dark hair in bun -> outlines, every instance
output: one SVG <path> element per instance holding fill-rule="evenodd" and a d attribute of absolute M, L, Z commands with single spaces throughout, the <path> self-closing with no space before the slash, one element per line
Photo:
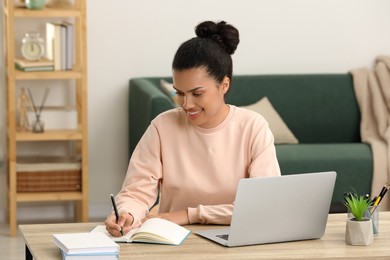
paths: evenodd
<path fill-rule="evenodd" d="M 233 68 L 231 56 L 235 51 L 239 43 L 239 32 L 234 26 L 230 25 L 223 21 L 217 23 L 210 21 L 205 21 L 195 27 L 195 32 L 197 36 L 183 43 L 178 49 L 174 57 L 172 65 L 173 70 L 182 70 L 194 68 L 205 67 L 210 75 L 217 80 L 220 84 L 225 76 L 232 78 L 232 74 Z"/>
<path fill-rule="evenodd" d="M 200 38 L 208 38 L 212 40 L 221 46 L 228 54 L 233 55 L 239 43 L 239 33 L 237 29 L 231 25 L 228 24 L 224 21 L 222 21 L 216 24 L 216 23 L 210 21 L 206 21 L 198 25 L 195 29 L 196 35 Z"/>

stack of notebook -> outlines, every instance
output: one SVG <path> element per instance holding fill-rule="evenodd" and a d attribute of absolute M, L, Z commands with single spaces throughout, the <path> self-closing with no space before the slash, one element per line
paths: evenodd
<path fill-rule="evenodd" d="M 78 259 L 82 260 L 91 259 L 108 259 L 106 260 L 115 259 L 115 260 L 119 259 L 119 247 L 113 240 L 103 233 L 99 232 L 89 232 L 87 233 L 77 233 L 55 234 L 53 235 L 54 241 L 61 251 L 62 256 L 63 260 L 74 260 Z"/>

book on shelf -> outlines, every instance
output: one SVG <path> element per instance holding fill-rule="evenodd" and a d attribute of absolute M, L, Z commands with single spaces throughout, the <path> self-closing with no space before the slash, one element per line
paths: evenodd
<path fill-rule="evenodd" d="M 45 28 L 46 26 L 46 36 L 45 45 L 46 43 L 45 57 L 49 60 L 54 61 L 54 39 L 55 25 L 52 23 L 46 23 Z"/>
<path fill-rule="evenodd" d="M 66 30 L 66 43 L 65 62 L 65 67 L 67 70 L 71 70 L 73 67 L 75 61 L 74 52 L 74 26 L 72 23 L 65 21 L 63 21 L 62 24 Z"/>
<path fill-rule="evenodd" d="M 54 69 L 57 70 L 61 70 L 61 24 L 48 22 L 47 24 L 46 22 L 46 55 L 47 59 L 55 61 L 54 62 Z"/>
<path fill-rule="evenodd" d="M 62 23 L 60 23 L 60 29 L 61 37 L 60 35 L 61 43 L 60 42 L 61 52 L 61 70 L 66 70 L 66 64 L 67 40 L 67 33 L 66 26 Z"/>
<path fill-rule="evenodd" d="M 21 58 L 15 58 L 15 68 L 22 71 L 50 71 L 54 70 L 54 65 L 53 61 L 51 61 L 45 58 L 43 58 L 37 61 L 31 61 Z"/>
<path fill-rule="evenodd" d="M 74 60 L 74 26 L 71 22 L 63 21 L 58 23 L 52 22 L 46 23 L 46 58 L 50 60 L 54 61 L 54 70 L 70 70 L 73 68 Z"/>
<path fill-rule="evenodd" d="M 53 234 L 54 243 L 59 247 L 63 254 L 67 256 L 84 255 L 106 255 L 119 254 L 119 247 L 117 243 L 116 243 L 106 235 L 100 232 L 84 232 L 82 233 L 73 233 Z"/>
<path fill-rule="evenodd" d="M 131 230 L 126 234 L 120 237 L 115 237 L 109 234 L 104 225 L 99 225 L 90 232 L 95 233 L 103 233 L 109 237 L 114 241 L 120 243 L 131 243 L 135 242 L 140 243 L 167 244 L 165 245 L 179 245 L 187 238 L 191 231 L 177 224 L 167 220 L 159 218 L 150 218 L 143 223 L 139 228 Z"/>
<path fill-rule="evenodd" d="M 23 67 L 37 67 L 48 66 L 52 66 L 54 65 L 53 61 L 49 60 L 46 58 L 42 58 L 36 61 L 32 61 L 22 58 L 15 58 L 15 64 L 17 64 Z"/>
<path fill-rule="evenodd" d="M 21 71 L 27 72 L 31 72 L 46 71 L 52 71 L 54 70 L 54 66 L 44 66 L 28 67 L 23 67 L 17 64 L 15 64 L 15 68 Z"/>

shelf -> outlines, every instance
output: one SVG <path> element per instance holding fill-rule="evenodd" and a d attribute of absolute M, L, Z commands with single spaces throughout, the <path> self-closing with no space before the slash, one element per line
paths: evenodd
<path fill-rule="evenodd" d="M 77 130 L 47 130 L 43 133 L 23 132 L 16 132 L 15 139 L 17 141 L 52 141 L 71 140 L 82 140 L 82 135 L 81 131 Z"/>
<path fill-rule="evenodd" d="M 55 71 L 35 72 L 26 72 L 15 70 L 15 79 L 18 80 L 43 80 L 54 79 L 52 80 L 59 79 L 78 79 L 82 77 L 82 73 L 79 71 L 72 70 L 68 71 Z"/>
<path fill-rule="evenodd" d="M 51 18 L 66 17 L 81 17 L 81 11 L 75 7 L 61 8 L 61 9 L 46 7 L 40 10 L 30 10 L 26 8 L 22 7 L 15 7 L 14 12 L 15 19 L 16 18 L 48 18 L 53 17 Z"/>
<path fill-rule="evenodd" d="M 17 156 L 16 171 L 17 173 L 22 172 L 38 172 L 57 171 L 61 170 L 62 171 L 77 171 L 81 170 L 81 156 L 62 156 L 44 155 L 34 156 L 28 155 L 23 156 Z"/>
<path fill-rule="evenodd" d="M 76 201 L 75 221 L 88 221 L 88 132 L 87 89 L 86 10 L 86 0 L 72 0 L 73 5 L 69 7 L 45 7 L 40 10 L 30 10 L 23 6 L 15 6 L 15 0 L 3 0 L 4 33 L 5 73 L 5 87 L 7 139 L 7 183 L 8 217 L 11 236 L 15 236 L 17 232 L 17 203 L 22 202 L 61 201 Z M 74 65 L 72 70 L 43 71 L 25 72 L 15 69 L 16 52 L 15 47 L 16 36 L 21 32 L 21 27 L 30 27 L 28 23 L 32 22 L 32 27 L 43 28 L 47 22 L 51 22 L 53 20 L 68 20 L 74 24 L 73 38 L 74 42 Z M 65 86 L 66 93 L 61 93 L 66 98 L 65 105 L 58 104 L 62 99 L 58 98 L 58 103 L 43 109 L 52 115 L 55 120 L 48 120 L 44 133 L 34 133 L 30 131 L 22 131 L 19 126 L 20 110 L 18 94 L 25 83 L 29 84 L 43 79 L 46 85 L 55 87 L 60 84 Z M 29 154 L 29 156 L 42 156 L 40 148 L 48 148 L 48 153 L 64 146 L 68 146 L 60 156 L 77 156 L 80 160 L 76 163 L 69 163 L 61 161 L 46 161 L 47 158 L 33 158 L 33 162 L 27 163 L 20 159 L 23 154 Z M 52 126 L 48 122 L 55 122 Z M 32 112 L 27 109 L 27 114 Z M 66 85 L 72 85 L 69 89 Z"/>
<path fill-rule="evenodd" d="M 20 193 L 20 192 L 16 194 L 16 201 L 19 202 L 29 202 L 48 201 L 67 201 L 82 200 L 83 196 L 82 192 L 28 192 Z"/>

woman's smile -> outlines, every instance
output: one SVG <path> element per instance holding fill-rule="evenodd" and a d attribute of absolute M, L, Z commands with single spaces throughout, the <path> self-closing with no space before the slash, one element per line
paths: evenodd
<path fill-rule="evenodd" d="M 187 115 L 189 119 L 195 119 L 199 117 L 202 111 L 202 109 L 201 109 L 197 111 L 187 111 Z"/>

